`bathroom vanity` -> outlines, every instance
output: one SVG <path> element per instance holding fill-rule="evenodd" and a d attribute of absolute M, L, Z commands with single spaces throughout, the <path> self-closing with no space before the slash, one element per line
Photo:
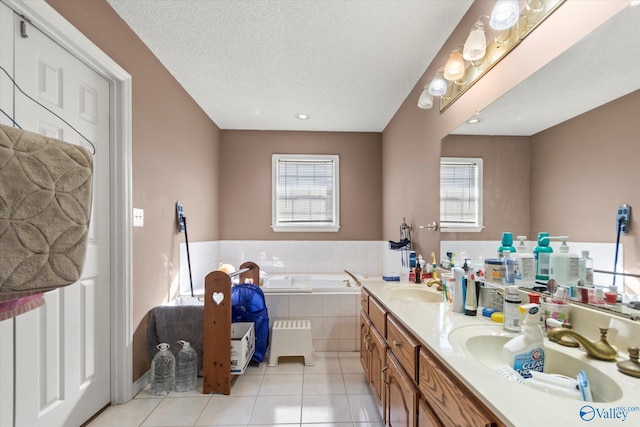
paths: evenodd
<path fill-rule="evenodd" d="M 564 347 L 545 340 L 546 363 L 545 372 L 565 375 L 574 378 L 581 369 L 585 371 L 592 387 L 594 402 L 589 403 L 549 394 L 511 381 L 493 370 L 500 362 L 501 347 L 516 334 L 504 332 L 501 325 L 481 316 L 473 317 L 453 312 L 442 303 L 442 294 L 427 286 L 365 280 L 361 294 L 361 334 L 360 357 L 369 386 L 387 425 L 428 426 L 510 426 L 573 425 L 592 420 L 591 426 L 606 421 L 608 426 L 624 420 L 632 424 L 640 423 L 640 379 L 621 374 L 614 363 L 590 359 L 582 349 Z M 627 359 L 626 349 L 630 345 L 638 345 L 640 340 L 640 323 L 615 317 L 583 307 L 575 307 L 575 329 L 591 340 L 599 338 L 598 326 L 610 328 L 609 341 L 619 349 L 618 361 Z"/>

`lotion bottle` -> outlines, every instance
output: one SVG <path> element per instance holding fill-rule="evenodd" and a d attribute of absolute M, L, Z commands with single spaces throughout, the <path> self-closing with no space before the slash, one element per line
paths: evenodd
<path fill-rule="evenodd" d="M 506 294 L 504 298 L 503 308 L 504 318 L 504 323 L 503 327 L 506 331 L 515 332 L 520 332 L 521 328 L 519 307 L 522 302 L 516 286 L 508 286 L 506 289 Z"/>
<path fill-rule="evenodd" d="M 531 287 L 535 286 L 536 267 L 534 254 L 529 252 L 525 242 L 527 236 L 517 236 L 519 243 L 516 249 L 517 250 L 515 254 L 513 254 L 515 271 L 515 284 L 518 286 L 522 286 Z"/>
<path fill-rule="evenodd" d="M 558 252 L 550 254 L 549 259 L 549 278 L 555 280 L 559 285 L 564 287 L 577 285 L 579 273 L 579 259 L 577 255 L 569 252 L 569 248 L 565 241 L 569 238 L 566 236 L 549 238 L 555 240 L 562 240 L 562 244 L 559 248 Z"/>
<path fill-rule="evenodd" d="M 465 297 L 464 278 L 464 270 L 460 267 L 454 267 L 452 270 L 454 280 L 454 284 L 453 301 L 452 308 L 453 312 L 462 313 L 464 312 Z"/>
<path fill-rule="evenodd" d="M 544 336 L 541 326 L 544 321 L 544 315 L 538 304 L 527 304 L 519 307 L 519 311 L 525 315 L 522 332 L 504 345 L 502 352 L 502 357 L 504 362 L 515 370 L 524 378 L 532 378 L 530 371 L 543 372 L 545 359 L 544 340 Z"/>

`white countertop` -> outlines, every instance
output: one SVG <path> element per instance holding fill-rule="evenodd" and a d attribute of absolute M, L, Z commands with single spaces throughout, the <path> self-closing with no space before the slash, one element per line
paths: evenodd
<path fill-rule="evenodd" d="M 591 366 L 605 373 L 619 385 L 623 393 L 621 398 L 612 402 L 600 403 L 596 402 L 590 403 L 544 393 L 506 379 L 470 356 L 463 348 L 450 343 L 449 335 L 453 330 L 470 325 L 485 325 L 496 330 L 496 334 L 505 333 L 500 325 L 481 315 L 481 308 L 475 317 L 453 312 L 442 303 L 430 303 L 403 300 L 391 297 L 390 289 L 400 286 L 427 286 L 423 285 L 411 285 L 405 282 L 387 282 L 380 280 L 366 280 L 362 284 L 372 295 L 386 306 L 394 316 L 446 366 L 505 424 L 519 427 L 532 426 L 572 426 L 584 424 L 591 426 L 640 425 L 640 378 L 634 378 L 618 372 L 615 362 L 600 361 L 590 358 L 580 349 L 565 347 L 545 340 L 545 346 L 587 362 Z M 636 346 L 640 345 L 640 325 L 625 324 L 626 331 L 616 331 L 615 335 L 631 334 Z M 620 349 L 618 360 L 626 360 L 628 356 L 625 347 Z M 631 408 L 631 412 L 626 412 L 626 420 L 621 414 L 621 408 Z M 609 343 L 617 345 L 610 337 Z"/>

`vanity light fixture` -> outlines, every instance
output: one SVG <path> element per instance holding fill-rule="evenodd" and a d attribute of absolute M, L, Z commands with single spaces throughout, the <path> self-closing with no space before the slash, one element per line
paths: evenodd
<path fill-rule="evenodd" d="M 423 109 L 429 109 L 433 107 L 433 96 L 429 91 L 429 85 L 425 85 L 425 86 L 420 96 L 417 104 L 418 108 Z"/>
<path fill-rule="evenodd" d="M 434 77 L 430 82 L 428 91 L 431 95 L 436 96 L 442 96 L 447 92 L 448 84 L 447 80 L 444 78 L 442 68 L 436 72 Z"/>
<path fill-rule="evenodd" d="M 465 66 L 463 56 L 461 52 L 456 49 L 451 54 L 444 68 L 443 77 L 447 80 L 452 81 L 456 81 L 462 79 L 464 75 L 465 71 Z"/>
<path fill-rule="evenodd" d="M 490 24 L 491 28 L 500 31 L 513 27 L 518 21 L 520 13 L 519 0 L 497 0 L 492 10 L 490 18 Z"/>
<path fill-rule="evenodd" d="M 310 117 L 310 115 L 306 114 L 297 114 L 296 117 L 297 118 L 300 120 L 308 120 Z"/>
<path fill-rule="evenodd" d="M 484 25 L 479 19 L 473 26 L 465 42 L 462 55 L 465 60 L 470 61 L 478 61 L 484 58 L 486 53 L 487 43 Z"/>

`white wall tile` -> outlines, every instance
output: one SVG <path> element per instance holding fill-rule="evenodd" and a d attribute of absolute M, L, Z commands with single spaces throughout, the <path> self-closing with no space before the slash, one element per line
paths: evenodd
<path fill-rule="evenodd" d="M 356 304 L 360 301 L 360 295 L 339 295 L 339 311 L 338 316 L 354 316 L 354 308 Z"/>
<path fill-rule="evenodd" d="M 323 306 L 322 311 L 322 317 L 335 317 L 339 316 L 339 309 L 340 295 L 322 295 Z"/>
<path fill-rule="evenodd" d="M 289 316 L 292 318 L 304 318 L 307 316 L 306 305 L 306 296 L 302 295 L 290 295 L 289 298 Z"/>

